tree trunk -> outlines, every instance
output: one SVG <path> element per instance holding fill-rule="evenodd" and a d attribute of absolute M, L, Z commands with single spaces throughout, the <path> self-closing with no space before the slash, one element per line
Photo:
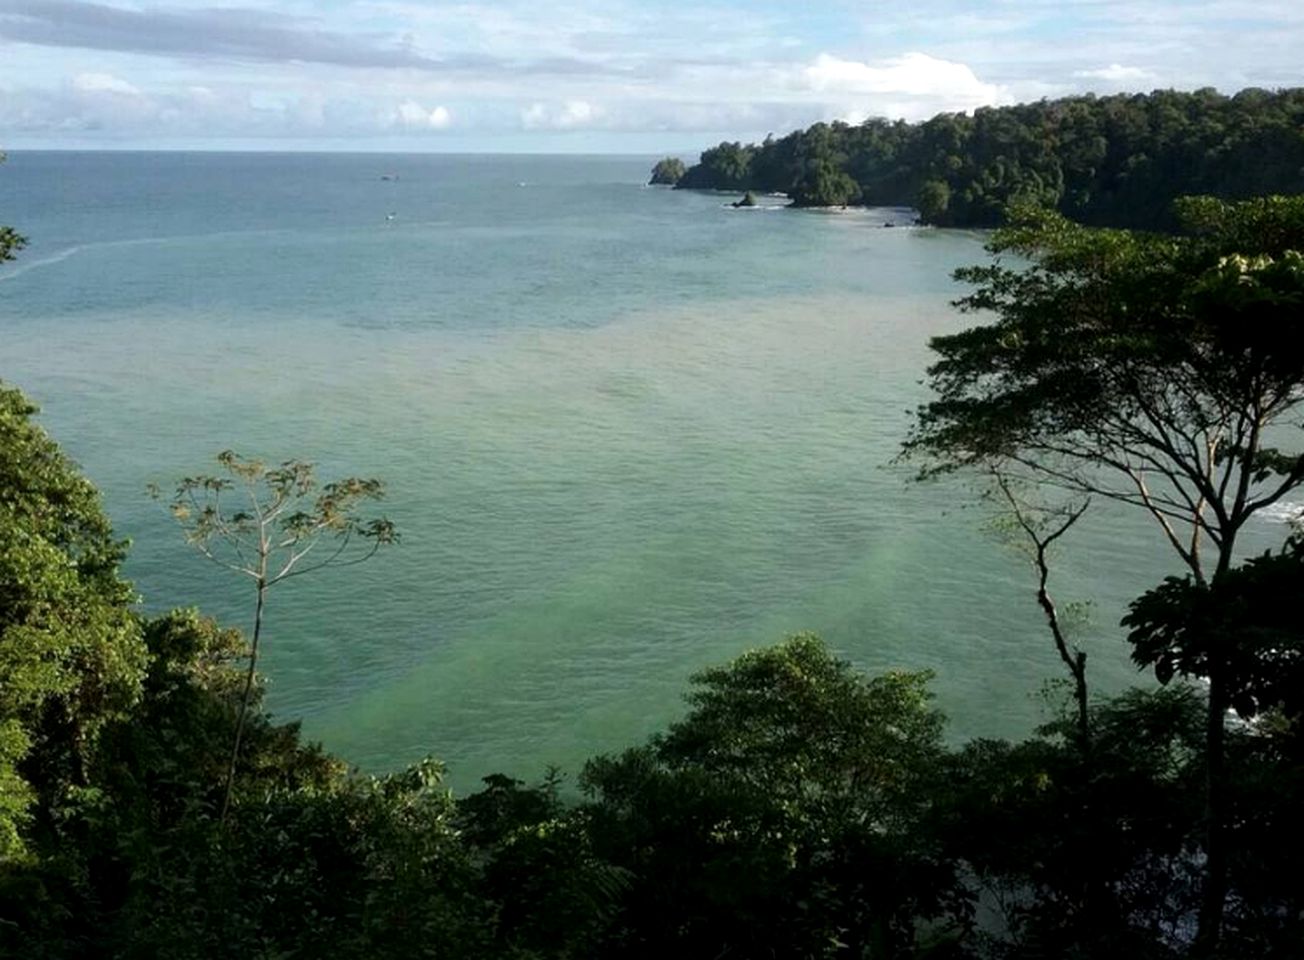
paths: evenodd
<path fill-rule="evenodd" d="M 1206 863 L 1204 888 L 1202 892 L 1194 950 L 1195 957 L 1209 957 L 1216 953 L 1220 939 L 1228 884 L 1228 868 L 1226 842 L 1225 766 L 1226 714 L 1229 708 L 1223 665 L 1211 649 L 1209 669 L 1209 701 L 1206 721 L 1205 796 L 1204 822 Z M 1235 530 L 1223 539 L 1214 576 L 1215 581 L 1230 569 L 1235 538 Z"/>
<path fill-rule="evenodd" d="M 267 585 L 265 581 L 260 579 L 258 583 L 254 625 L 249 661 L 239 709 L 235 735 L 225 783 L 224 796 L 219 819 L 222 824 L 226 823 L 231 801 L 241 745 L 254 682 Z"/>

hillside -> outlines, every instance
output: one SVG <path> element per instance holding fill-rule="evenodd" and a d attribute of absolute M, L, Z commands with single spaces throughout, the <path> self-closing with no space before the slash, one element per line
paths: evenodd
<path fill-rule="evenodd" d="M 1211 89 L 1100 97 L 1089 95 L 1005 107 L 977 109 L 973 114 L 944 113 L 917 124 L 873 118 L 860 124 L 823 123 L 757 144 L 726 143 L 707 149 L 676 183 L 681 188 L 783 192 L 800 205 L 912 205 L 926 222 L 942 226 L 990 227 L 999 224 L 1009 202 L 1028 200 L 1051 206 L 1075 220 L 1092 225 L 1161 229 L 1171 226 L 1171 201 L 1181 195 L 1206 194 L 1228 199 L 1304 192 L 1304 88 L 1275 91 L 1247 89 L 1229 97 Z"/>

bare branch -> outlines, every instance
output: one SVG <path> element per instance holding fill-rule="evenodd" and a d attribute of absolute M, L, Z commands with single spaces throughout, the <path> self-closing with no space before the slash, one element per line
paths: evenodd
<path fill-rule="evenodd" d="M 1057 653 L 1073 679 L 1077 706 L 1079 736 L 1084 749 L 1090 745 L 1090 733 L 1085 651 L 1077 649 L 1071 650 L 1061 624 L 1056 606 L 1048 590 L 1049 572 L 1048 550 L 1053 544 L 1073 527 L 1089 508 L 1090 501 L 1086 500 L 1074 508 L 1068 508 L 1058 513 L 1063 519 L 1048 533 L 1044 533 L 1028 518 L 1026 509 L 1015 496 L 1008 480 L 999 470 L 993 469 L 991 475 L 1007 502 L 1016 521 L 1034 548 L 1034 563 L 1038 573 L 1037 601 L 1045 616 Z"/>

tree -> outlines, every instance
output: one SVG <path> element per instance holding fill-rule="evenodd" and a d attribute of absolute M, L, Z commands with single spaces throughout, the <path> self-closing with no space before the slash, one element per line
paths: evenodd
<path fill-rule="evenodd" d="M 240 845 L 216 823 L 230 752 L 230 735 L 240 700 L 247 646 L 239 631 L 221 628 L 193 611 L 179 610 L 142 622 L 141 630 L 148 648 L 148 665 L 137 702 L 102 727 L 87 771 L 87 784 L 67 791 L 57 811 L 57 829 L 34 834 L 25 862 L 0 867 L 0 956 L 47 957 L 166 955 L 170 957 L 207 957 L 224 948 L 205 945 L 208 925 L 251 926 L 262 897 L 222 898 L 225 877 L 239 875 L 249 884 L 285 882 L 285 874 L 302 867 L 288 850 L 282 874 L 249 877 L 254 858 L 236 859 Z M 348 787 L 345 763 L 300 740 L 297 723 L 277 725 L 260 708 L 261 684 L 257 684 L 243 746 L 241 780 L 262 802 L 299 795 L 305 804 Z M 304 884 L 335 891 L 340 876 L 306 879 Z M 288 848 L 300 839 L 281 835 L 278 840 Z M 301 823 L 304 834 L 315 825 Z"/>
<path fill-rule="evenodd" d="M 921 185 L 916 196 L 915 205 L 919 211 L 921 219 L 926 223 L 933 224 L 944 223 L 950 203 L 951 191 L 947 183 L 943 180 L 927 180 Z"/>
<path fill-rule="evenodd" d="M 1270 446 L 1270 437 L 1299 444 L 1299 430 L 1287 421 L 1304 397 L 1304 196 L 1228 203 L 1206 198 L 1185 201 L 1177 210 L 1188 232 L 1172 237 L 1083 228 L 1049 212 L 1025 209 L 989 243 L 993 264 L 961 269 L 956 276 L 979 287 L 958 302 L 963 310 L 995 313 L 995 322 L 931 341 L 940 358 L 928 371 L 936 399 L 922 406 L 904 453 L 921 460 L 924 477 L 977 467 L 1136 507 L 1149 516 L 1199 584 L 1230 571 L 1240 532 L 1255 514 L 1277 502 L 1304 482 L 1304 453 Z M 1225 851 L 1221 838 L 1222 758 L 1230 680 L 1217 656 L 1208 658 L 1209 702 L 1206 763 L 1208 884 L 1201 913 L 1201 948 L 1216 945 L 1223 908 Z M 999 259 L 1008 252 L 1028 259 L 1029 265 L 1010 266 Z"/>
<path fill-rule="evenodd" d="M 799 182 L 790 191 L 793 205 L 800 207 L 821 207 L 844 206 L 860 199 L 860 188 L 850 176 L 826 160 L 819 160 L 814 162 Z"/>
<path fill-rule="evenodd" d="M 137 699 L 146 658 L 137 623 L 130 610 L 135 593 L 118 571 L 126 543 L 115 539 L 97 492 L 32 418 L 38 410 L 19 391 L 0 385 L 0 860 L 20 854 L 25 847 L 21 835 L 35 801 L 46 816 L 70 787 L 85 786 L 87 767 L 105 722 L 121 715 Z"/>
<path fill-rule="evenodd" d="M 659 161 L 654 165 L 649 183 L 653 185 L 666 185 L 675 186 L 684 175 L 686 168 L 682 160 L 672 157 L 668 157 Z"/>
<path fill-rule="evenodd" d="M 595 799 L 589 810 L 597 854 L 631 873 L 619 945 L 623 956 L 902 956 L 915 941 L 918 919 L 955 917 L 966 909 L 953 864 L 939 857 L 917 827 L 926 806 L 927 785 L 942 754 L 940 714 L 930 705 L 926 673 L 891 673 L 867 679 L 830 654 L 819 639 L 807 633 L 695 676 L 689 715 L 644 747 L 589 761 L 581 782 Z"/>
<path fill-rule="evenodd" d="M 226 780 L 221 816 L 225 822 L 229 809 L 244 730 L 252 696 L 268 589 L 288 579 L 333 566 L 350 566 L 367 560 L 383 546 L 397 542 L 398 535 L 392 523 L 384 518 L 364 519 L 357 514 L 362 503 L 383 497 L 383 485 L 376 479 L 348 478 L 319 486 L 312 463 L 292 459 L 272 468 L 257 459 L 246 459 L 228 450 L 216 457 L 226 475 L 200 475 L 180 480 L 171 501 L 171 512 L 185 532 L 187 542 L 215 564 L 254 580 L 255 606 L 249 655 Z"/>
<path fill-rule="evenodd" d="M 700 157 L 699 163 L 685 172 L 676 185 L 679 188 L 730 190 L 742 190 L 751 186 L 751 164 L 754 150 L 737 142 L 724 142 L 703 152 Z"/>

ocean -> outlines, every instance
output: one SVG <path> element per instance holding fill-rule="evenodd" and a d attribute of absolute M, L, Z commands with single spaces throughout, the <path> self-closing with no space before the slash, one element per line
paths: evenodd
<path fill-rule="evenodd" d="M 150 612 L 190 605 L 247 628 L 253 608 L 250 584 L 202 560 L 145 487 L 212 469 L 218 451 L 315 461 L 322 477 L 379 476 L 403 542 L 362 565 L 285 582 L 271 591 L 263 656 L 270 710 L 366 771 L 385 771 L 433 754 L 461 792 L 492 771 L 530 779 L 555 764 L 573 778 L 588 756 L 633 745 L 679 716 L 692 672 L 807 629 L 866 671 L 929 668 L 953 738 L 1025 735 L 1049 714 L 1042 685 L 1063 673 L 1041 620 L 1028 561 L 991 531 L 976 491 L 961 481 L 919 484 L 893 459 L 921 400 L 928 338 L 975 322 L 953 310 L 955 267 L 984 260 L 981 234 L 911 228 L 909 210 L 817 212 L 727 206 L 732 197 L 643 186 L 654 157 L 18 152 L 0 167 L 0 218 L 31 239 L 17 261 L 0 268 L 0 376 L 42 405 L 41 422 L 101 489 L 118 532 L 134 541 L 127 570 Z M 1074 630 L 1098 690 L 1148 682 L 1130 666 L 1118 621 L 1129 599 L 1177 568 L 1155 530 L 1137 514 L 1100 510 L 1071 534 L 1055 560 L 1051 589 L 1059 602 L 1085 604 Z M 1259 521 L 1246 546 L 1266 546 L 1285 534 L 1281 522 Z"/>

